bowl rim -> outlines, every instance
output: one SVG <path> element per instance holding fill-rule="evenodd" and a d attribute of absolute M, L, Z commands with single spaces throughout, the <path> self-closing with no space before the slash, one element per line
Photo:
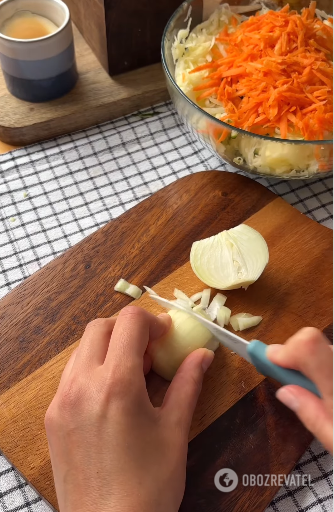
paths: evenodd
<path fill-rule="evenodd" d="M 214 121 L 223 128 L 227 128 L 231 130 L 236 131 L 242 135 L 255 137 L 264 140 L 289 144 L 308 145 L 308 144 L 317 145 L 324 145 L 333 144 L 333 139 L 315 140 L 284 139 L 261 135 L 235 127 L 216 118 L 201 108 L 187 96 L 177 84 L 167 64 L 165 56 L 165 42 L 167 37 L 167 33 L 172 23 L 181 11 L 185 10 L 194 0 L 185 0 L 174 12 L 167 22 L 163 32 L 161 44 L 161 58 L 163 67 L 168 77 L 171 81 L 173 85 L 184 99 L 200 113 L 204 114 L 209 120 Z M 186 22 L 191 16 L 191 14 L 186 16 Z"/>

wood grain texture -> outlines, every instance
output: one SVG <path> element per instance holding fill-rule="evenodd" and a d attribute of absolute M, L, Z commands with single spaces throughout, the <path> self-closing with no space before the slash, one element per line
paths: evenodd
<path fill-rule="evenodd" d="M 8 144 L 15 146 L 25 145 L 82 129 L 122 116 L 168 99 L 168 95 L 161 64 L 157 64 L 111 78 L 104 70 L 93 53 L 76 28 L 73 26 L 76 53 L 79 75 L 79 81 L 73 90 L 62 98 L 49 102 L 35 104 L 19 100 L 13 96 L 7 91 L 2 73 L 0 71 L 0 140 Z"/>
<path fill-rule="evenodd" d="M 264 487 L 242 486 L 242 476 L 252 474 L 259 475 L 263 474 L 280 475 L 288 474 L 299 460 L 301 454 L 310 443 L 312 436 L 300 423 L 294 414 L 275 399 L 276 385 L 266 379 L 251 391 L 189 444 L 186 491 L 180 512 L 245 512 L 264 511 L 268 503 L 268 495 L 274 496 L 280 487 L 279 485 L 270 486 L 269 491 Z M 224 468 L 232 468 L 239 476 L 239 484 L 233 492 L 223 493 L 217 490 L 214 484 L 215 473 Z"/>
<path fill-rule="evenodd" d="M 248 339 L 257 338 L 269 343 L 280 343 L 311 320 L 313 325 L 323 330 L 331 322 L 331 268 L 320 265 L 323 260 L 331 261 L 332 232 L 310 220 L 256 182 L 238 175 L 219 172 L 206 172 L 184 178 L 164 189 L 86 239 L 24 283 L 0 302 L 0 320 L 4 337 L 0 346 L 1 390 L 7 389 L 0 397 L 0 447 L 13 463 L 54 506 L 56 501 L 43 423 L 45 411 L 54 394 L 63 368 L 74 347 L 71 343 L 80 336 L 86 323 L 94 317 L 114 314 L 130 300 L 111 291 L 120 275 L 139 285 L 146 283 L 166 297 L 171 297 L 175 286 L 190 294 L 202 289 L 203 285 L 192 273 L 188 260 L 191 242 L 243 222 L 259 230 L 269 243 L 270 261 L 261 279 L 247 290 L 228 291 L 228 304 L 234 312 L 245 311 L 263 315 L 264 319 L 259 326 L 242 334 Z M 207 464 L 211 472 L 218 462 L 246 458 L 248 473 L 260 473 L 259 464 L 282 472 L 289 471 L 305 448 L 309 438 L 284 408 L 278 408 L 266 387 L 259 386 L 263 379 L 252 366 L 221 346 L 206 377 L 191 429 L 190 439 L 198 436 L 199 449 L 190 452 L 190 461 L 204 450 L 208 453 Z M 158 406 L 169 384 L 151 372 L 147 380 L 148 390 L 153 403 Z M 259 491 L 254 488 L 248 491 L 252 503 L 259 502 L 252 510 L 262 510 L 274 494 L 275 488 L 261 488 L 261 500 L 257 498 Z M 208 501 L 212 511 L 240 510 L 232 507 L 226 508 L 219 493 Z M 137 303 L 157 314 L 162 309 L 145 294 Z M 223 451 L 227 459 L 216 458 L 216 444 L 226 438 Z M 215 420 L 222 421 L 214 436 L 206 430 Z M 198 483 L 189 492 L 190 502 L 183 511 L 197 510 L 191 497 Z M 238 420 L 237 426 L 224 418 L 232 412 Z M 291 431 L 291 447 L 287 450 L 287 440 L 283 430 Z M 310 275 L 318 287 L 310 290 Z M 263 447 L 252 457 L 252 448 Z M 244 401 L 246 396 L 251 396 L 250 403 Z M 281 418 L 276 429 L 277 413 Z M 194 479 L 198 478 L 196 462 Z M 192 207 L 196 196 L 196 210 Z"/>
<path fill-rule="evenodd" d="M 87 1 L 83 0 L 79 1 L 73 0 L 64 0 L 70 10 L 71 18 L 89 46 L 105 70 L 108 72 L 107 35 L 105 23 L 105 17 L 104 0 L 91 0 Z"/>

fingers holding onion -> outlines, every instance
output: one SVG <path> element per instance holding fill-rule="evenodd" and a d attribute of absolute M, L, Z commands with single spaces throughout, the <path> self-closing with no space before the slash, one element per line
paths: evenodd
<path fill-rule="evenodd" d="M 211 332 L 194 318 L 185 312 L 174 310 L 168 312 L 172 319 L 172 325 L 168 333 L 158 340 L 148 346 L 148 353 L 152 360 L 152 369 L 158 374 L 167 380 L 172 380 L 177 370 L 186 357 L 192 352 L 199 348 L 207 348 L 214 351 L 220 344 L 214 340 Z"/>

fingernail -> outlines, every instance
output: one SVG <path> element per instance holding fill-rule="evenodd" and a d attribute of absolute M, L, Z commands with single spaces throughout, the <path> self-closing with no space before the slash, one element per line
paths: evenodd
<path fill-rule="evenodd" d="M 283 345 L 277 344 L 273 344 L 268 346 L 266 352 L 267 352 L 267 356 L 273 356 L 277 355 L 282 351 Z"/>
<path fill-rule="evenodd" d="M 298 398 L 295 393 L 290 387 L 284 386 L 279 389 L 276 393 L 276 398 L 293 411 L 296 412 L 299 407 L 299 402 Z"/>
<path fill-rule="evenodd" d="M 170 315 L 166 313 L 162 313 L 158 315 L 159 320 L 163 322 L 160 322 L 164 332 L 167 331 L 168 328 L 168 331 L 171 325 L 172 321 L 172 320 Z"/>
<path fill-rule="evenodd" d="M 202 368 L 204 373 L 207 371 L 213 361 L 214 357 L 214 352 L 210 350 L 206 350 L 202 360 Z"/>
<path fill-rule="evenodd" d="M 163 320 L 166 323 L 170 323 L 171 321 L 171 316 L 169 314 L 165 313 L 160 313 L 158 316 L 158 318 Z"/>

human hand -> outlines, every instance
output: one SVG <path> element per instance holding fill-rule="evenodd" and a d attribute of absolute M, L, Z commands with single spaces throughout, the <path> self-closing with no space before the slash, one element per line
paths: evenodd
<path fill-rule="evenodd" d="M 46 414 L 45 423 L 60 512 L 175 512 L 179 509 L 184 493 L 188 437 L 192 416 L 201 388 L 204 373 L 213 360 L 213 353 L 205 349 L 200 349 L 190 354 L 179 369 L 167 392 L 162 406 L 158 409 L 152 406 L 147 393 L 143 367 L 147 373 L 150 368 L 150 361 L 145 353 L 148 343 L 158 339 L 168 331 L 171 321 L 169 315 L 164 314 L 157 317 L 137 307 L 129 306 L 121 311 L 117 318 L 99 319 L 88 324 L 78 348 L 72 355 L 64 370 L 57 392 Z"/>
<path fill-rule="evenodd" d="M 283 367 L 298 370 L 304 374 L 315 383 L 321 395 L 321 399 L 305 389 L 295 385 L 282 386 L 275 395 L 279 400 L 296 413 L 302 422 L 322 443 L 329 451 L 333 452 L 333 348 L 325 336 L 318 330 L 314 328 L 304 328 L 299 331 L 287 341 L 285 345 L 270 345 L 267 350 L 267 356 L 274 363 Z"/>

